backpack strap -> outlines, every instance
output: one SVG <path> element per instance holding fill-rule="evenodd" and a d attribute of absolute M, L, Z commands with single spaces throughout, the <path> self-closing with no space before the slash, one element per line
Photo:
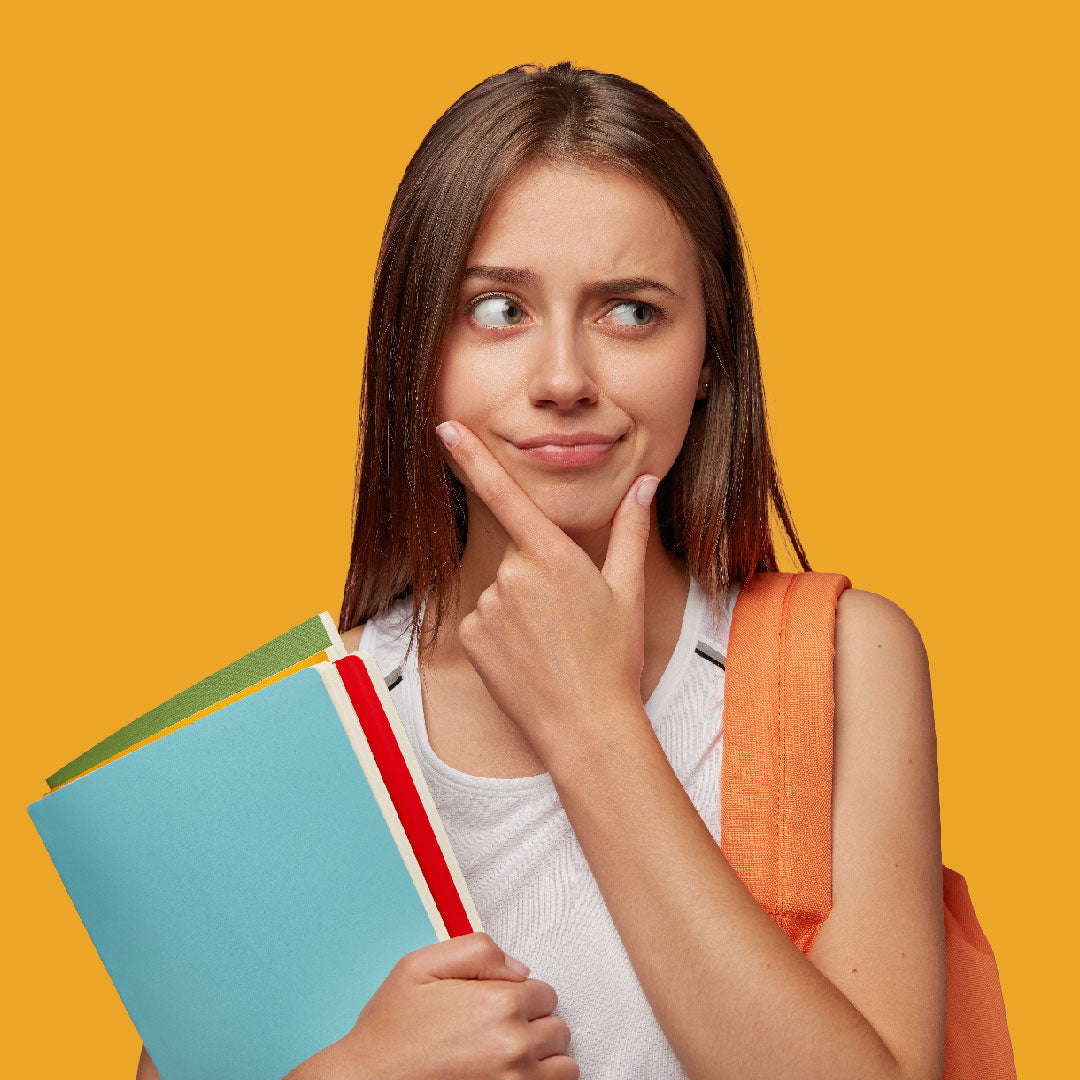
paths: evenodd
<path fill-rule="evenodd" d="M 834 700 L 833 683 L 835 619 L 838 596 L 852 584 L 844 574 L 812 572 L 754 572 L 740 590 L 732 615 L 725 671 L 720 792 L 721 850 L 752 895 L 803 953 L 807 953 L 831 908 L 831 840 Z"/>

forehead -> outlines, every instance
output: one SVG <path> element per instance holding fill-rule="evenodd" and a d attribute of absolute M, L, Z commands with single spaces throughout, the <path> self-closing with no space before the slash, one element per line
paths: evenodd
<path fill-rule="evenodd" d="M 528 266 L 543 274 L 570 268 L 585 274 L 662 272 L 682 280 L 697 269 L 692 244 L 679 220 L 657 192 L 639 180 L 612 169 L 545 163 L 532 165 L 501 188 L 486 209 L 468 256 L 470 263 Z"/>

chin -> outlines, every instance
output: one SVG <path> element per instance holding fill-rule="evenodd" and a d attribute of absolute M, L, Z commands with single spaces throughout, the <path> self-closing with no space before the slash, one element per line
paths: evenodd
<path fill-rule="evenodd" d="M 543 500 L 533 500 L 546 516 L 568 534 L 585 534 L 605 528 L 610 524 L 618 504 L 617 499 L 611 510 L 605 514 L 605 510 L 592 499 L 589 508 L 568 509 L 561 505 L 546 506 Z"/>

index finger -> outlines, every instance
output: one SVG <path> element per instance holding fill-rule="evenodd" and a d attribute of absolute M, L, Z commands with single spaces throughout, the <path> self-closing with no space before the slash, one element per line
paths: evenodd
<path fill-rule="evenodd" d="M 557 542 L 566 535 L 536 505 L 505 470 L 479 437 L 460 421 L 442 423 L 435 429 L 441 436 L 451 427 L 460 435 L 459 441 L 447 450 L 466 474 L 477 493 L 503 527 L 517 547 L 526 553 L 539 554 L 549 545 Z"/>

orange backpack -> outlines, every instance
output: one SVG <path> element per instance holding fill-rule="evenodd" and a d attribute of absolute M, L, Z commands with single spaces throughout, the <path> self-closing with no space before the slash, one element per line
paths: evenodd
<path fill-rule="evenodd" d="M 752 895 L 804 954 L 808 952 L 831 907 L 831 829 L 834 701 L 833 682 L 836 602 L 852 582 L 843 574 L 807 572 L 757 572 L 741 587 L 733 613 L 726 656 L 721 771 L 721 850 Z M 998 970 L 992 949 L 978 922 L 963 875 L 942 866 L 947 978 L 944 1080 L 1017 1080 Z"/>

